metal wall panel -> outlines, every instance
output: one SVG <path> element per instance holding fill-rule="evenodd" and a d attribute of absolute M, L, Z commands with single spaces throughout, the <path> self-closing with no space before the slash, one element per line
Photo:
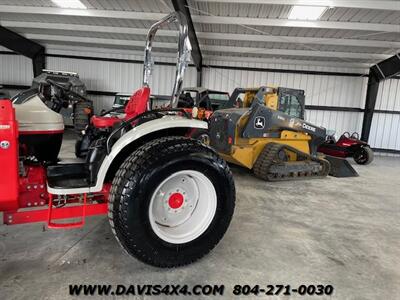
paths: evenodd
<path fill-rule="evenodd" d="M 231 70 L 205 67 L 203 71 L 203 85 L 209 88 L 231 92 L 237 86 L 255 86 L 266 84 L 304 89 L 306 93 L 306 104 L 311 105 L 318 105 L 356 107 L 362 108 L 364 103 L 367 79 L 360 77 L 327 76 L 255 71 Z M 78 72 L 81 78 L 86 84 L 89 90 L 130 93 L 141 85 L 142 75 L 142 65 L 133 63 L 102 61 L 55 57 L 47 57 L 47 68 L 52 69 Z M 346 131 L 361 131 L 362 113 L 319 111 L 310 111 L 306 114 L 308 120 L 318 125 L 335 130 L 339 133 Z M 1 69 L 0 82 L 6 83 L 30 85 L 32 74 L 31 60 L 18 55 L 0 55 Z M 152 80 L 152 93 L 157 94 L 167 95 L 171 93 L 175 71 L 175 66 L 155 65 Z M 224 64 L 234 66 L 276 68 L 302 70 L 355 72 L 351 69 L 275 64 L 259 64 L 248 62 L 229 62 L 207 61 L 208 65 Z M 142 55 L 110 54 L 81 51 L 74 51 L 50 50 L 49 53 L 68 54 L 86 56 L 104 56 L 112 58 L 142 60 Z M 110 109 L 114 97 L 106 96 L 91 96 L 95 101 L 95 109 L 97 113 L 104 109 Z M 189 67 L 185 77 L 184 86 L 196 86 L 196 71 L 194 67 Z M 174 58 L 160 58 L 165 62 L 174 62 Z"/>
<path fill-rule="evenodd" d="M 388 149 L 400 150 L 400 114 L 380 113 L 374 113 L 369 142 L 372 147 Z M 396 79 L 389 79 L 380 83 L 375 110 L 395 111 L 400 112 L 400 80 Z"/>
<path fill-rule="evenodd" d="M 114 92 L 131 93 L 142 85 L 142 77 L 143 67 L 141 63 L 119 62 L 112 61 L 90 60 L 61 57 L 46 57 L 47 69 L 77 72 L 85 83 L 88 90 Z M 30 59 L 20 55 L 6 55 L 0 54 L 0 83 L 6 84 L 31 85 L 33 74 L 32 67 L 32 63 Z M 175 66 L 163 65 L 154 65 L 151 87 L 153 94 L 167 95 L 171 94 L 175 76 Z M 136 55 L 113 53 L 108 53 L 72 50 L 48 49 L 47 53 L 54 54 L 95 57 L 105 57 L 119 59 L 125 59 L 143 61 L 143 55 Z M 110 96 L 91 96 L 95 102 L 95 111 L 99 112 L 103 109 L 107 109 L 111 108 L 114 97 Z M 195 67 L 189 67 L 186 72 L 183 86 L 196 86 L 197 73 Z M 156 62 L 164 62 L 175 63 L 176 59 L 169 57 L 155 57 Z M 0 46 L 0 51 L 10 51 L 7 49 Z"/>
<path fill-rule="evenodd" d="M 267 84 L 304 89 L 306 93 L 306 104 L 311 105 L 353 107 L 364 108 L 367 78 L 361 77 L 353 77 L 299 74 L 225 69 L 205 67 L 203 71 L 203 85 L 209 88 L 231 92 L 237 86 L 256 86 Z M 142 65 L 133 63 L 101 61 L 54 57 L 47 57 L 47 68 L 52 69 L 78 72 L 81 78 L 86 84 L 89 90 L 130 93 L 141 85 L 142 75 Z M 352 112 L 342 112 L 309 110 L 306 114 L 306 118 L 317 125 L 335 130 L 339 134 L 345 131 L 361 131 L 362 113 Z M 30 59 L 17 55 L 0 55 L 0 82 L 4 83 L 30 85 L 32 77 L 32 67 Z M 175 66 L 156 65 L 153 72 L 152 85 L 152 93 L 167 95 L 171 93 L 175 71 Z M 224 65 L 248 67 L 275 68 L 302 70 L 356 72 L 356 70 L 325 67 L 273 64 L 259 64 L 247 62 L 229 62 L 207 61 L 208 65 Z M 400 89 L 396 86 L 398 93 L 393 92 L 394 83 L 387 81 L 382 84 L 381 96 L 378 100 L 377 109 L 389 109 L 400 110 L 400 101 L 394 101 L 400 96 Z M 67 54 L 86 56 L 94 56 L 141 60 L 142 55 L 110 54 L 81 51 L 50 51 L 50 53 Z M 96 112 L 110 108 L 114 98 L 110 96 L 91 96 L 95 102 Z M 184 86 L 196 86 L 196 71 L 194 67 L 189 67 L 185 77 Z M 385 116 L 385 122 L 391 121 L 391 127 L 400 124 L 393 118 Z M 374 124 L 382 124 L 383 116 L 376 119 Z M 174 58 L 160 58 L 165 62 L 174 62 Z M 384 99 L 391 99 L 390 102 L 378 102 Z M 397 85 L 400 81 L 393 80 Z M 377 127 L 382 128 L 383 124 Z"/>
<path fill-rule="evenodd" d="M 328 130 L 335 131 L 337 139 L 342 133 L 347 131 L 351 133 L 356 132 L 360 133 L 362 126 L 363 113 L 358 112 L 353 112 L 331 111 L 314 110 L 310 110 L 306 112 L 306 119 L 312 123 L 316 125 L 324 127 Z"/>
<path fill-rule="evenodd" d="M 142 85 L 142 79 L 143 65 L 136 63 L 84 60 L 80 59 L 51 57 L 47 57 L 47 67 L 50 69 L 78 72 L 81 78 L 87 86 L 88 90 L 114 92 L 131 93 Z M 163 65 L 155 65 L 153 71 L 151 83 L 151 89 L 153 94 L 167 95 L 171 94 L 175 76 L 175 66 Z M 104 96 L 95 96 L 95 108 L 96 112 L 111 108 L 114 97 Z M 189 67 L 186 72 L 184 86 L 194 86 L 196 83 L 196 71 L 194 67 Z"/>
<path fill-rule="evenodd" d="M 0 83 L 7 84 L 26 85 L 30 85 L 32 81 L 33 73 L 32 61 L 28 58 L 21 55 L 0 55 Z"/>

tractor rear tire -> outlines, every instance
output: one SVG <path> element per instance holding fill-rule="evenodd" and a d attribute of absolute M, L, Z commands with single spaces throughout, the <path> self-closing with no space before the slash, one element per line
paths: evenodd
<path fill-rule="evenodd" d="M 199 141 L 182 137 L 164 137 L 147 142 L 130 155 L 121 166 L 113 180 L 109 204 L 109 218 L 112 230 L 117 240 L 128 253 L 143 262 L 157 267 L 168 268 L 186 265 L 198 260 L 212 250 L 225 234 L 233 215 L 235 204 L 235 188 L 232 175 L 225 161 L 218 156 L 213 150 Z"/>
<path fill-rule="evenodd" d="M 374 158 L 374 154 L 371 148 L 367 146 L 363 146 L 365 147 L 360 147 L 354 155 L 353 157 L 356 163 L 362 165 L 366 165 L 370 164 L 373 160 Z"/>

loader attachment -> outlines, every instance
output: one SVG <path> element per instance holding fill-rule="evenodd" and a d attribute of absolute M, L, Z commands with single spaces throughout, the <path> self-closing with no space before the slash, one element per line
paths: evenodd
<path fill-rule="evenodd" d="M 360 175 L 357 172 L 346 159 L 336 157 L 328 155 L 325 155 L 325 159 L 329 161 L 330 165 L 330 170 L 329 175 L 331 176 L 340 178 L 345 177 L 356 177 Z"/>

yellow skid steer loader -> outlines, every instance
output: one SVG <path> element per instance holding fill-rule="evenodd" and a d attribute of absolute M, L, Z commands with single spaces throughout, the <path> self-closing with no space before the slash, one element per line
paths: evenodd
<path fill-rule="evenodd" d="M 211 146 L 218 151 L 223 158 L 230 162 L 253 170 L 254 174 L 259 178 L 270 181 L 290 180 L 300 178 L 324 177 L 329 174 L 336 177 L 344 177 L 357 176 L 356 172 L 346 160 L 330 157 L 317 153 L 318 146 L 324 142 L 326 137 L 326 129 L 304 121 L 304 91 L 284 88 L 265 87 L 255 89 L 245 89 L 239 88 L 235 90 L 226 106 L 232 108 L 222 109 L 214 112 L 209 121 L 209 132 Z"/>

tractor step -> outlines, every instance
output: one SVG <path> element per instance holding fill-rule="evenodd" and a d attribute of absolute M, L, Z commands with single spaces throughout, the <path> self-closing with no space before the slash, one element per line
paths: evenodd
<path fill-rule="evenodd" d="M 67 189 L 88 187 L 88 171 L 87 167 L 85 163 L 71 163 L 67 164 L 62 164 L 52 165 L 47 167 L 47 180 L 49 187 L 56 189 Z"/>
<path fill-rule="evenodd" d="M 55 223 L 53 220 L 53 210 L 57 210 L 59 208 L 53 208 L 54 202 L 53 195 L 49 193 L 49 197 L 48 214 L 47 227 L 51 229 L 65 229 L 80 228 L 84 226 L 85 222 L 86 213 L 87 199 L 87 195 L 85 192 L 83 195 L 83 204 L 78 206 L 81 208 L 81 214 L 76 217 L 80 217 L 80 221 L 76 222 L 64 223 Z"/>

